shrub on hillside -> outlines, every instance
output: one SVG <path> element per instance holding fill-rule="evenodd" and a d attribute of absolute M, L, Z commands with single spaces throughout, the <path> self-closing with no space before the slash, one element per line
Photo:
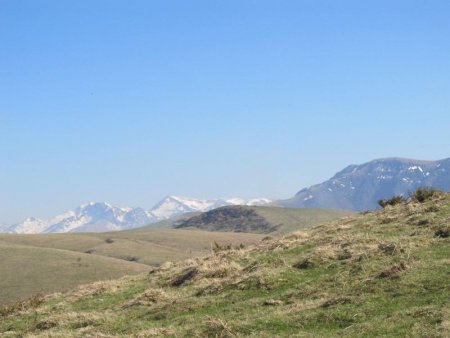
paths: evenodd
<path fill-rule="evenodd" d="M 13 315 L 25 310 L 38 307 L 44 301 L 44 297 L 43 295 L 39 293 L 40 294 L 36 294 L 25 300 L 21 300 L 14 303 L 10 304 L 0 307 L 0 317 L 4 317 Z"/>
<path fill-rule="evenodd" d="M 439 196 L 442 192 L 432 187 L 421 187 L 416 190 L 416 191 L 412 192 L 409 194 L 412 201 L 423 203 L 436 197 Z"/>
<path fill-rule="evenodd" d="M 435 235 L 436 237 L 445 238 L 449 238 L 450 236 L 450 227 L 444 227 L 437 230 L 436 229 Z"/>
<path fill-rule="evenodd" d="M 400 204 L 405 202 L 405 198 L 404 200 L 403 196 L 397 195 L 399 196 L 395 196 L 389 199 L 382 199 L 378 201 L 378 204 L 383 208 L 384 208 L 389 205 L 392 206 Z"/>

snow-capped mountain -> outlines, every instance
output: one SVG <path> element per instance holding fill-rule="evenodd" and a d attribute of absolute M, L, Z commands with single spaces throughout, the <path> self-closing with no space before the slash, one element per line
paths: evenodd
<path fill-rule="evenodd" d="M 6 232 L 30 234 L 31 233 L 50 233 L 73 232 L 81 232 L 85 231 L 94 232 L 121 230 L 143 226 L 157 220 L 152 214 L 140 208 L 119 208 L 103 202 L 92 202 L 79 206 L 75 211 L 68 211 L 60 215 L 54 217 L 48 220 L 42 220 L 35 218 L 28 218 L 23 222 L 9 227 L 5 227 L 1 230 Z"/>
<path fill-rule="evenodd" d="M 419 187 L 433 187 L 445 191 L 450 191 L 450 158 L 438 161 L 425 161 L 396 158 L 385 158 L 376 160 L 360 165 L 353 165 L 349 166 L 325 182 L 301 190 L 291 199 L 275 202 L 281 206 L 299 208 L 325 208 L 344 209 L 360 211 L 378 208 L 377 200 L 389 198 L 395 195 L 401 195 L 405 196 Z"/>
<path fill-rule="evenodd" d="M 1 228 L 0 227 L 1 232 L 14 233 L 21 233 L 25 234 L 32 233 L 39 233 L 44 232 L 47 227 L 47 223 L 44 221 L 36 218 L 30 217 L 25 220 L 21 223 L 10 226 L 6 226 L 6 225 Z"/>
<path fill-rule="evenodd" d="M 174 196 L 168 196 L 158 203 L 151 211 L 157 217 L 162 219 L 166 219 L 183 214 L 191 212 L 204 211 L 208 210 L 213 207 L 217 200 L 204 200 L 196 199 Z"/>
<path fill-rule="evenodd" d="M 226 199 L 226 203 L 229 205 L 238 205 L 257 206 L 262 206 L 267 205 L 273 202 L 273 200 L 266 198 L 258 198 L 250 199 L 246 200 L 241 198 L 232 198 L 230 199 Z"/>
<path fill-rule="evenodd" d="M 35 218 L 29 218 L 22 222 L 11 226 L 6 226 L 0 227 L 0 232 L 31 234 L 34 233 L 54 233 L 77 232 L 98 232 L 122 230 L 135 228 L 192 212 L 199 212 L 208 211 L 222 206 L 231 205 L 264 205 L 273 201 L 263 198 L 248 200 L 237 198 L 223 200 L 219 199 L 213 200 L 204 200 L 173 196 L 168 196 L 156 205 L 149 211 L 139 208 L 124 208 L 116 207 L 104 202 L 91 202 L 80 206 L 72 211 L 68 211 L 64 213 L 47 220 L 43 220 Z"/>
<path fill-rule="evenodd" d="M 265 198 L 259 198 L 246 200 L 241 198 L 219 199 L 206 200 L 175 196 L 168 196 L 156 205 L 151 211 L 152 214 L 161 219 L 166 219 L 192 212 L 204 212 L 224 206 L 233 205 L 247 205 L 260 206 L 271 203 L 272 200 Z"/>

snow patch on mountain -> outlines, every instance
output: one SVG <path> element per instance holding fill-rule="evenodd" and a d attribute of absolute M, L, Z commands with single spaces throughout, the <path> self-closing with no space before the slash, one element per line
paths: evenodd
<path fill-rule="evenodd" d="M 419 187 L 428 186 L 450 192 L 450 177 L 447 173 L 450 169 L 450 158 L 438 161 L 426 161 L 398 158 L 385 158 L 358 165 L 350 165 L 325 182 L 301 190 L 291 199 L 276 202 L 276 204 L 287 207 L 302 208 L 323 208 L 344 209 L 360 211 L 374 209 L 378 207 L 377 201 L 397 195 L 407 196 L 412 191 Z"/>
<path fill-rule="evenodd" d="M 6 226 L 2 228 L 2 232 L 13 233 L 18 233 L 27 234 L 38 233 L 42 232 L 46 229 L 47 225 L 45 221 L 37 218 L 31 218 L 33 217 L 29 218 L 28 218 L 24 221 L 23 222 L 16 225 L 10 226 Z"/>
<path fill-rule="evenodd" d="M 3 232 L 28 234 L 35 233 L 58 233 L 90 231 L 101 232 L 129 229 L 145 225 L 158 220 L 155 216 L 141 208 L 119 208 L 103 202 L 92 202 L 82 205 L 72 211 L 68 211 L 47 220 L 43 220 L 35 218 L 27 218 L 24 222 L 1 229 Z"/>
<path fill-rule="evenodd" d="M 200 211 L 205 211 L 212 207 L 216 202 L 216 200 L 210 200 L 190 199 L 185 197 L 173 196 L 168 196 L 156 205 L 151 211 L 155 216 L 161 219 L 166 219 L 186 213 Z"/>
<path fill-rule="evenodd" d="M 175 196 L 168 196 L 157 204 L 149 211 L 139 207 L 135 208 L 125 207 L 116 207 L 104 202 L 91 202 L 81 205 L 74 210 L 63 213 L 47 220 L 43 220 L 35 218 L 29 218 L 22 222 L 11 226 L 4 226 L 0 227 L 0 232 L 28 234 L 39 233 L 95 232 L 113 231 L 130 229 L 144 226 L 153 223 L 193 212 L 205 212 L 220 207 L 230 205 L 263 205 L 271 203 L 272 200 L 265 198 L 260 198 L 247 200 L 239 198 L 206 200 Z"/>
<path fill-rule="evenodd" d="M 196 199 L 178 196 L 168 196 L 156 205 L 151 211 L 152 214 L 161 219 L 166 219 L 192 212 L 204 212 L 224 206 L 233 205 L 243 205 L 260 206 L 268 204 L 272 202 L 272 200 L 265 198 L 246 199 L 240 198 L 218 199 Z"/>

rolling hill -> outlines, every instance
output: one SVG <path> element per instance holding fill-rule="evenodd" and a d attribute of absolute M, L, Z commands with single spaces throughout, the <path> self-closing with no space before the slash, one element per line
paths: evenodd
<path fill-rule="evenodd" d="M 0 234 L 0 277 L 0 303 L 16 300 L 39 292 L 46 293 L 70 289 L 80 284 L 90 282 L 110 279 L 147 271 L 153 266 L 157 266 L 164 262 L 180 260 L 203 255 L 210 252 L 214 243 L 219 243 L 223 245 L 246 245 L 259 241 L 262 236 L 254 234 L 220 233 L 166 229 L 143 229 L 118 232 L 80 234 L 76 233 L 60 234 L 36 234 L 32 235 L 16 234 Z"/>
<path fill-rule="evenodd" d="M 447 337 L 450 330 L 450 266 L 449 262 L 450 252 L 450 194 L 435 193 L 422 202 L 409 201 L 374 212 L 363 213 L 276 238 L 266 238 L 259 244 L 245 248 L 216 247 L 214 253 L 202 258 L 164 265 L 145 274 L 109 282 L 86 285 L 73 291 L 44 298 L 35 298 L 1 308 L 0 333 L 13 337 L 25 336 L 46 337 L 53 336 L 76 337 L 80 336 L 133 337 L 163 336 L 168 337 L 232 337 L 236 336 L 281 337 Z"/>
<path fill-rule="evenodd" d="M 339 172 L 332 178 L 322 183 L 300 190 L 293 198 L 275 202 L 279 205 L 291 208 L 330 208 L 360 211 L 376 209 L 378 200 L 388 198 L 395 195 L 407 196 L 409 192 L 421 187 L 428 186 L 437 188 L 444 191 L 450 191 L 450 159 L 435 161 L 426 161 L 397 158 L 386 158 L 376 160 L 360 165 L 351 165 Z"/>
<path fill-rule="evenodd" d="M 6 303 L 38 293 L 49 293 L 71 289 L 81 284 L 101 280 L 115 279 L 120 277 L 144 272 L 149 270 L 150 266 L 107 257 L 51 248 L 12 244 L 5 244 L 1 242 L 0 247 L 0 256 L 2 260 L 0 264 L 0 304 Z"/>
<path fill-rule="evenodd" d="M 319 209 L 292 209 L 276 207 L 227 206 L 209 211 L 174 223 L 173 226 L 178 229 L 185 228 L 196 228 L 211 231 L 224 231 L 273 234 L 285 233 L 326 222 L 353 214 L 351 211 Z"/>
<path fill-rule="evenodd" d="M 259 240 L 262 236 L 254 234 L 218 233 L 202 231 L 190 231 L 171 229 L 147 229 L 143 228 L 127 231 L 104 233 L 60 234 L 37 234 L 33 235 L 13 234 L 0 234 L 0 244 L 23 245 L 34 247 L 57 249 L 110 257 L 154 266 L 170 260 L 177 260 L 198 255 L 210 251 L 212 242 L 224 243 L 236 245 L 253 243 Z"/>

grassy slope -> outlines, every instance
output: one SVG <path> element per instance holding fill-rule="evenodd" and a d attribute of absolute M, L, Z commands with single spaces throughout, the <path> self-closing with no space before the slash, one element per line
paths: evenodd
<path fill-rule="evenodd" d="M 176 217 L 165 220 L 160 221 L 156 223 L 152 223 L 143 227 L 138 228 L 139 230 L 150 229 L 171 229 L 175 223 L 182 221 L 194 216 L 201 214 L 201 212 L 189 212 L 191 213 L 186 213 Z"/>
<path fill-rule="evenodd" d="M 293 209 L 276 207 L 227 206 L 201 214 L 192 217 L 177 225 L 179 227 L 194 227 L 211 231 L 238 231 L 260 233 L 270 233 L 283 234 L 309 227 L 341 218 L 347 216 L 354 215 L 352 211 L 324 209 Z M 277 229 L 274 232 L 273 228 Z"/>
<path fill-rule="evenodd" d="M 0 244 L 0 255 L 1 259 L 0 270 L 0 304 L 26 297 L 39 292 L 46 293 L 71 289 L 78 285 L 99 280 L 116 279 L 125 275 L 145 272 L 149 270 L 148 266 L 111 258 L 67 251 L 63 250 L 16 245 Z"/>
<path fill-rule="evenodd" d="M 153 335 L 178 337 L 187 336 L 210 337 L 252 336 L 263 337 L 286 336 L 313 337 L 373 337 L 377 336 L 422 337 L 447 337 L 450 330 L 450 239 L 436 236 L 437 229 L 449 229 L 450 207 L 450 195 L 421 205 L 413 203 L 350 218 L 278 238 L 264 240 L 259 245 L 241 250 L 223 250 L 202 259 L 193 259 L 183 262 L 163 265 L 149 274 L 127 278 L 102 285 L 89 285 L 70 293 L 49 297 L 40 305 L 34 306 L 23 304 L 21 312 L 12 308 L 3 310 L 4 316 L 0 322 L 0 331 L 11 337 L 29 336 L 129 336 L 144 337 Z"/>
<path fill-rule="evenodd" d="M 261 235 L 251 234 L 221 233 L 215 233 L 200 231 L 192 231 L 169 229 L 137 229 L 127 231 L 104 233 L 94 233 L 78 234 L 74 233 L 64 234 L 42 234 L 34 235 L 0 234 L 0 243 L 24 245 L 36 247 L 52 248 L 80 252 L 85 252 L 89 251 L 96 255 L 107 256 L 126 260 L 133 257 L 137 258 L 139 263 L 150 265 L 158 265 L 166 261 L 183 259 L 200 255 L 211 250 L 211 244 L 215 241 L 220 244 L 231 244 L 236 245 L 254 243 L 261 239 Z"/>
<path fill-rule="evenodd" d="M 261 239 L 260 235 L 250 234 L 220 233 L 180 230 L 156 230 L 143 229 L 129 231 L 95 234 L 61 234 L 29 235 L 5 234 L 0 235 L 0 304 L 31 296 L 38 292 L 48 293 L 69 289 L 84 283 L 113 278 L 117 278 L 139 272 L 148 271 L 148 265 L 158 265 L 169 260 L 180 260 L 205 254 L 211 251 L 211 247 L 214 242 L 224 245 L 228 244 L 237 245 L 254 243 Z M 138 263 L 128 261 L 136 259 Z M 86 250 L 93 254 L 85 254 Z"/>
<path fill-rule="evenodd" d="M 322 209 L 294 209 L 275 207 L 253 207 L 257 212 L 269 222 L 275 225 L 280 225 L 280 228 L 276 232 L 280 234 L 284 234 L 299 230 L 308 227 L 335 220 L 347 216 L 354 215 L 354 212 L 342 210 Z"/>

